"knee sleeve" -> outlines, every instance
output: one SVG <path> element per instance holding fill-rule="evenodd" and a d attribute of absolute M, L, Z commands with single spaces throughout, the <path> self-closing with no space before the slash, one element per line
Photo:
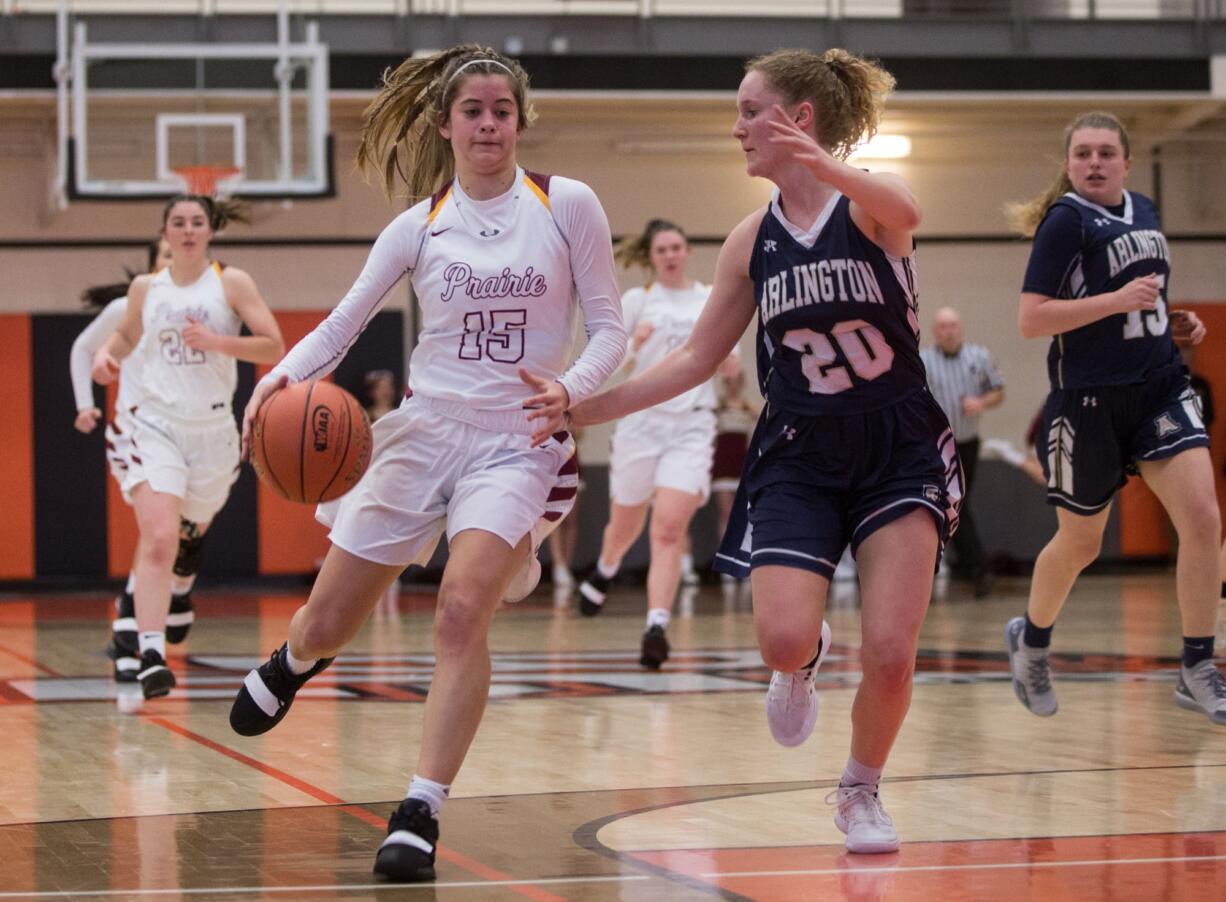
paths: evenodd
<path fill-rule="evenodd" d="M 177 555 L 173 565 L 173 574 L 180 577 L 190 577 L 196 575 L 201 563 L 204 540 L 203 534 L 192 537 L 180 537 Z"/>

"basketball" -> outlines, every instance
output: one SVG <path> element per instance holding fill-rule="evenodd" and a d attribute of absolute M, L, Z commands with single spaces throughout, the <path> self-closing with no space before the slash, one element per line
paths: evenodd
<path fill-rule="evenodd" d="M 329 382 L 311 381 L 295 383 L 270 395 L 259 408 L 253 424 L 251 459 L 257 474 L 264 483 L 287 500 L 309 504 L 336 499 L 354 487 L 369 464 L 372 447 L 371 429 L 362 407 L 350 393 Z"/>

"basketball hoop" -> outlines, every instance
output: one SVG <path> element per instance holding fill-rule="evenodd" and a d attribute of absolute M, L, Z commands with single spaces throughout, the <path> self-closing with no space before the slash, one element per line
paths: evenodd
<path fill-rule="evenodd" d="M 177 167 L 173 170 L 182 183 L 187 193 L 209 197 L 229 197 L 231 190 L 243 175 L 243 170 L 238 167 L 210 165 L 204 165 Z"/>

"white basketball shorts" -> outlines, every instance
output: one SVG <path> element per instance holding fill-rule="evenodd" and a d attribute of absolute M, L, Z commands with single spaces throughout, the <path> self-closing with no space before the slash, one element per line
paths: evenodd
<path fill-rule="evenodd" d="M 131 504 L 131 491 L 145 481 L 156 491 L 182 498 L 180 515 L 193 523 L 208 523 L 223 507 L 239 471 L 240 443 L 234 417 L 228 416 L 203 423 L 180 420 L 143 405 L 138 406 L 128 422 L 131 427 L 126 453 L 126 469 L 121 470 L 120 486 L 127 501 Z"/>
<path fill-rule="evenodd" d="M 697 495 L 705 502 L 710 492 L 716 421 L 714 412 L 699 408 L 683 416 L 653 416 L 623 420 L 613 434 L 610 458 L 610 496 L 615 503 L 624 506 L 639 506 L 650 501 L 657 488 L 669 488 Z"/>
<path fill-rule="evenodd" d="M 449 540 L 465 529 L 477 528 L 497 535 L 514 548 L 527 534 L 532 536 L 532 554 L 573 506 L 579 480 L 574 442 L 569 433 L 560 432 L 539 447 L 531 448 L 529 434 L 508 430 L 523 429 L 527 421 L 522 411 L 479 411 L 414 395 L 373 424 L 372 463 L 356 487 L 340 499 L 317 506 L 317 519 L 331 528 L 330 541 L 347 551 L 368 561 L 393 566 L 428 563 L 444 529 Z"/>

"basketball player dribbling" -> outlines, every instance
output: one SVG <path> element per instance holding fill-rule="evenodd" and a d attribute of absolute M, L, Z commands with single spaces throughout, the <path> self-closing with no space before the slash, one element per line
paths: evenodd
<path fill-rule="evenodd" d="M 893 77 L 868 61 L 836 48 L 820 55 L 804 50 L 780 50 L 750 61 L 739 89 L 734 134 L 745 154 L 748 175 L 770 179 L 777 187 L 770 203 L 738 224 L 720 251 L 711 296 L 690 339 L 656 366 L 571 410 L 576 425 L 601 422 L 659 403 L 710 378 L 757 314 L 759 380 L 767 403 L 752 439 L 738 497 L 717 561 L 717 569 L 751 577 L 759 651 L 774 672 L 767 698 L 768 725 L 778 743 L 799 746 L 813 729 L 818 711 L 813 679 L 831 640 L 822 616 L 834 568 L 848 542 L 857 556 L 862 602 L 861 682 L 853 705 L 851 755 L 834 794 L 835 820 L 851 852 L 880 853 L 898 849 L 899 836 L 877 793 L 880 776 L 909 706 L 917 645 L 943 540 L 955 524 L 960 496 L 960 471 L 948 422 L 928 390 L 919 352 L 912 234 L 922 214 L 906 182 L 895 175 L 866 173 L 843 162 L 854 146 L 874 133 Z"/>
<path fill-rule="evenodd" d="M 610 515 L 596 564 L 579 587 L 581 613 L 591 617 L 601 612 L 611 580 L 644 527 L 650 510 L 650 559 L 647 577 L 647 620 L 641 642 L 640 665 L 658 670 L 671 653 L 666 633 L 682 573 L 682 559 L 692 518 L 708 497 L 716 423 L 714 385 L 711 380 L 655 407 L 634 413 L 617 422 L 610 450 Z M 630 335 L 628 353 L 636 368 L 648 368 L 689 337 L 711 289 L 688 275 L 689 243 L 682 229 L 671 222 L 655 218 L 640 234 L 625 240 L 616 255 L 622 266 L 643 265 L 652 275 L 647 286 L 629 289 L 622 298 L 625 327 Z M 739 359 L 734 353 L 729 360 L 739 369 Z"/>
<path fill-rule="evenodd" d="M 139 397 L 124 398 L 130 433 L 119 485 L 136 513 L 139 537 L 134 566 L 134 612 L 139 664 L 136 675 L 146 699 L 166 695 L 176 683 L 165 661 L 166 631 L 176 569 L 195 573 L 205 530 L 226 501 L 238 471 L 239 445 L 231 403 L 237 380 L 236 360 L 268 364 L 280 358 L 284 348 L 278 325 L 248 273 L 232 267 L 223 268 L 209 257 L 209 242 L 235 211 L 235 204 L 193 194 L 172 198 L 164 208 L 162 235 L 170 246 L 171 264 L 155 275 L 141 275 L 131 283 L 123 319 L 94 357 L 93 378 L 107 385 L 120 374 L 120 361 L 131 356 L 139 371 Z M 244 324 L 252 335 L 238 335 Z"/>
<path fill-rule="evenodd" d="M 1055 622 L 1079 573 L 1097 558 L 1114 494 L 1132 473 L 1140 475 L 1162 503 L 1179 537 L 1175 587 L 1183 626 L 1182 660 L 1174 702 L 1226 725 L 1226 681 L 1213 662 L 1221 574 L 1220 551 L 1221 524 L 1206 430 L 1177 342 L 1198 343 L 1205 329 L 1195 316 L 1167 310 L 1169 252 L 1153 201 L 1124 187 L 1131 160 L 1128 133 L 1117 117 L 1096 111 L 1076 118 L 1065 131 L 1062 174 L 1041 197 L 1014 210 L 1015 224 L 1034 240 L 1020 300 L 1019 323 L 1024 338 L 1052 336 L 1047 365 L 1051 386 L 1035 446 L 1046 475 L 1048 501 L 1057 507 L 1057 532 L 1036 559 L 1026 614 L 1009 620 L 1004 633 L 1016 696 L 1031 713 L 1051 717 L 1059 708 L 1051 680 L 1050 645 Z"/>
<path fill-rule="evenodd" d="M 488 628 L 498 604 L 527 596 L 539 578 L 538 545 L 573 503 L 577 484 L 573 439 L 563 426 L 564 410 L 594 391 L 620 364 L 626 347 L 608 221 L 594 193 L 580 181 L 525 172 L 516 162 L 517 140 L 534 115 L 527 98 L 527 75 L 518 63 L 488 48 L 470 44 L 405 62 L 385 75 L 383 88 L 366 111 L 359 165 L 381 162 L 389 195 L 402 176 L 417 203 L 383 230 L 354 286 L 331 314 L 258 384 L 244 419 L 245 441 L 258 404 L 279 385 L 322 376 L 334 368 L 406 270 L 420 303 L 423 327 L 410 364 L 410 397 L 374 424 L 372 464 L 352 493 L 318 509 L 332 543 L 307 603 L 292 616 L 287 642 L 247 678 L 231 710 L 231 726 L 243 736 L 264 733 L 283 719 L 297 691 L 355 636 L 390 582 L 408 565 L 428 561 L 444 529 L 450 545 L 434 617 L 435 672 L 427 699 L 417 765 L 404 800 L 392 815 L 373 868 L 389 880 L 407 882 L 433 879 L 439 813 L 481 722 L 490 686 Z M 580 305 L 590 339 L 570 368 L 573 329 Z"/>
<path fill-rule="evenodd" d="M 93 321 L 79 334 L 70 351 L 70 372 L 77 412 L 73 426 L 85 435 L 93 432 L 102 416 L 102 411 L 94 405 L 91 372 L 94 356 L 121 322 L 126 312 L 128 283 L 93 287 L 83 292 L 82 299 L 90 307 L 100 311 Z M 190 594 L 201 558 L 203 535 L 187 521 L 182 521 L 178 553 L 173 566 L 171 603 L 166 623 L 166 641 L 175 644 L 185 641 L 194 621 L 194 610 Z M 106 454 L 110 473 L 121 488 L 131 463 L 131 409 L 141 396 L 139 363 L 131 355 L 122 362 L 113 415 L 105 430 Z M 119 682 L 135 682 L 140 668 L 134 603 L 135 557 L 123 591 L 116 599 L 116 617 L 112 620 L 107 655 L 112 660 L 114 677 Z M 149 243 L 147 273 L 156 274 L 169 265 L 171 257 L 170 243 L 160 237 Z M 196 541 L 186 537 L 194 533 L 200 536 Z"/>

